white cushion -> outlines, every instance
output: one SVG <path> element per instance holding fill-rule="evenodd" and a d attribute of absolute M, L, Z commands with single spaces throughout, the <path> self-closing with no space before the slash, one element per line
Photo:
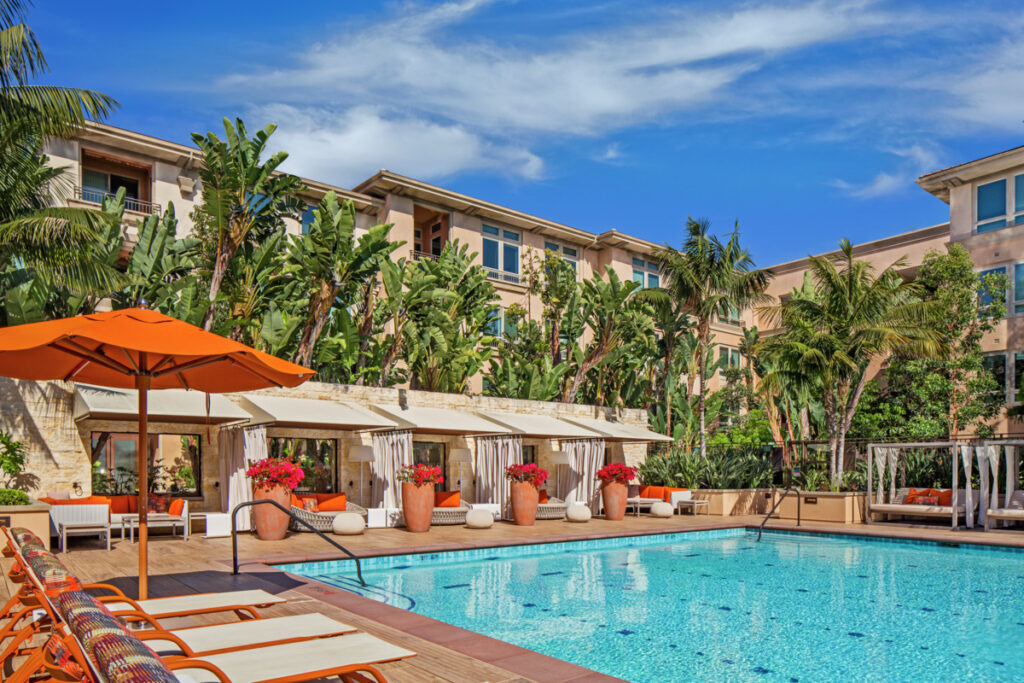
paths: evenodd
<path fill-rule="evenodd" d="M 650 514 L 652 517 L 667 518 L 672 517 L 673 513 L 673 509 L 672 505 L 663 501 L 652 504 L 650 510 Z"/>
<path fill-rule="evenodd" d="M 591 510 L 585 505 L 577 503 L 568 506 L 566 512 L 566 519 L 571 522 L 588 522 L 591 518 Z"/>
<path fill-rule="evenodd" d="M 470 510 L 466 514 L 466 526 L 470 528 L 480 529 L 484 529 L 492 527 L 494 522 L 494 516 L 489 510 L 475 508 Z"/>
<path fill-rule="evenodd" d="M 365 528 L 365 522 L 360 514 L 352 512 L 341 512 L 335 516 L 332 525 L 333 533 L 339 535 L 355 535 L 362 534 Z"/>

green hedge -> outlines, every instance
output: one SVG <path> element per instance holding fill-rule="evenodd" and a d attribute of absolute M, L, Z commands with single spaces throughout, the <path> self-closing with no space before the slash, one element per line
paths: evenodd
<path fill-rule="evenodd" d="M 23 491 L 14 489 L 0 488 L 0 506 L 9 505 L 29 505 L 31 501 L 28 495 Z"/>

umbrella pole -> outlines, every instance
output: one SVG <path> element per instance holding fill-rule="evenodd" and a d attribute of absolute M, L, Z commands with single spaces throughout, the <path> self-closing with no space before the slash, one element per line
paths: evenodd
<path fill-rule="evenodd" d="M 139 533 L 139 567 L 138 571 L 139 589 L 138 594 L 140 601 L 148 598 L 148 460 L 148 392 L 152 378 L 144 375 L 137 375 L 136 382 L 138 397 L 139 429 L 137 453 L 137 467 L 139 492 L 138 497 Z M 145 366 L 145 353 L 140 355 L 140 368 Z"/>

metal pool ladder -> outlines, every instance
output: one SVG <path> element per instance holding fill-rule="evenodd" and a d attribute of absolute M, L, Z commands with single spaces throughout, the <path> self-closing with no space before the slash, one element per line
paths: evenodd
<path fill-rule="evenodd" d="M 355 562 L 358 578 L 361 586 L 368 587 L 363 577 L 359 558 L 346 548 L 314 527 L 305 520 L 297 516 L 277 502 L 269 499 L 258 500 L 242 502 L 233 509 L 231 514 L 232 528 L 233 575 L 239 574 L 237 539 L 237 528 L 236 524 L 237 514 L 241 509 L 262 504 L 271 504 L 289 516 L 291 520 L 301 524 L 344 553 Z"/>
<path fill-rule="evenodd" d="M 797 526 L 801 526 L 801 499 L 799 489 L 791 486 L 787 486 L 783 494 L 770 510 L 763 520 L 759 527 L 757 541 L 760 541 L 764 527 L 768 521 L 775 512 L 778 507 L 790 492 L 795 492 L 797 500 Z"/>

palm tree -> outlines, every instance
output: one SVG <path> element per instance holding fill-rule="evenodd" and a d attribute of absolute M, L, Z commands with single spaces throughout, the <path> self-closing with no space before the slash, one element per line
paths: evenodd
<path fill-rule="evenodd" d="M 638 291 L 635 296 L 639 301 L 648 303 L 652 306 L 654 327 L 659 332 L 658 349 L 658 356 L 661 360 L 663 369 L 656 383 L 655 394 L 659 396 L 665 412 L 665 434 L 671 437 L 673 428 L 672 419 L 672 398 L 681 375 L 677 373 L 677 351 L 680 345 L 685 343 L 685 338 L 691 334 L 691 323 L 686 309 L 664 289 L 656 288 Z"/>
<path fill-rule="evenodd" d="M 769 302 L 770 298 L 764 292 L 771 275 L 769 270 L 754 270 L 754 263 L 747 250 L 740 246 L 738 224 L 724 244 L 717 236 L 709 234 L 709 221 L 690 217 L 687 222 L 687 237 L 680 251 L 667 245 L 657 251 L 665 281 L 665 291 L 694 319 L 694 329 L 701 358 L 708 354 L 712 338 L 711 325 L 717 316 L 726 317 L 732 309 L 742 309 Z M 707 456 L 705 400 L 707 372 L 705 363 L 698 364 L 699 394 L 700 451 L 703 458 Z"/>
<path fill-rule="evenodd" d="M 286 269 L 302 281 L 308 301 L 308 312 L 293 359 L 298 364 L 307 365 L 311 362 L 315 346 L 335 306 L 348 307 L 355 303 L 355 298 L 365 281 L 375 279 L 383 261 L 402 244 L 390 242 L 388 236 L 393 224 L 377 224 L 356 240 L 355 233 L 355 207 L 350 199 L 339 204 L 336 194 L 332 191 L 327 193 L 313 213 L 313 219 L 306 234 L 292 238 Z"/>
<path fill-rule="evenodd" d="M 933 302 L 920 300 L 921 289 L 916 283 L 904 281 L 897 269 L 905 265 L 901 259 L 877 275 L 870 263 L 855 260 L 851 242 L 842 240 L 838 257 L 810 257 L 810 272 L 815 295 L 790 299 L 766 311 L 771 321 L 786 331 L 763 343 L 769 355 L 777 361 L 783 374 L 811 379 L 821 393 L 828 437 L 833 482 L 838 484 L 843 476 L 845 441 L 865 385 L 884 365 L 893 354 L 899 353 L 924 358 L 938 357 L 943 350 L 935 330 L 938 309 Z"/>
<path fill-rule="evenodd" d="M 209 295 L 210 306 L 203 323 L 204 330 L 212 327 L 216 308 L 215 304 L 230 262 L 243 243 L 255 232 L 268 232 L 279 226 L 285 216 L 296 216 L 299 208 L 297 194 L 303 187 L 299 178 L 277 171 L 287 157 L 286 151 L 273 154 L 265 161 L 260 161 L 270 137 L 277 127 L 271 123 L 250 139 L 241 118 L 233 122 L 224 118 L 225 141 L 210 131 L 205 136 L 194 132 L 191 137 L 203 154 L 203 162 L 199 172 L 202 183 L 202 214 L 216 242 L 216 248 L 211 276 Z"/>

